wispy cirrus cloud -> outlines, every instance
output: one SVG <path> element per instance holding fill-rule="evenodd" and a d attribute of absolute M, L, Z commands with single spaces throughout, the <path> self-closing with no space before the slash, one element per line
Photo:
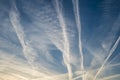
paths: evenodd
<path fill-rule="evenodd" d="M 65 79 L 72 80 L 104 80 L 119 79 L 120 76 L 118 71 L 120 66 L 119 62 L 113 62 L 120 57 L 115 57 L 111 58 L 115 54 L 119 56 L 119 44 L 120 40 L 119 33 L 119 13 L 114 20 L 108 20 L 107 17 L 103 17 L 105 22 L 99 21 L 100 25 L 97 27 L 93 26 L 93 32 L 89 33 L 84 33 L 92 30 L 90 27 L 82 25 L 82 20 L 81 16 L 83 15 L 78 0 L 74 1 L 70 1 L 72 5 L 68 5 L 74 7 L 70 10 L 74 15 L 68 17 L 64 16 L 69 13 L 65 13 L 66 6 L 64 1 L 54 0 L 50 0 L 45 1 L 43 0 L 39 1 L 39 0 L 34 1 L 30 0 L 29 1 L 21 0 L 14 0 L 9 2 L 1 1 L 0 10 L 1 10 L 0 15 L 0 52 L 0 79 L 5 80 L 62 80 L 67 80 Z M 110 7 L 111 7 L 112 2 L 106 6 L 102 5 L 109 8 L 103 8 L 111 11 Z M 107 13 L 107 15 L 112 15 L 111 13 Z M 108 25 L 110 21 L 112 25 Z M 105 16 L 104 12 L 102 16 Z M 114 17 L 109 17 L 112 19 Z M 94 23 L 95 25 L 98 23 Z"/>

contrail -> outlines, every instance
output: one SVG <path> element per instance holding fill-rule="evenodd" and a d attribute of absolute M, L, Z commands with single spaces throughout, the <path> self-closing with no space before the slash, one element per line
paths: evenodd
<path fill-rule="evenodd" d="M 65 63 L 67 67 L 69 80 L 72 80 L 72 75 L 73 77 L 72 70 L 70 63 L 70 53 L 69 55 L 70 52 L 69 47 L 69 43 L 67 35 L 66 26 L 62 13 L 62 9 L 61 11 L 59 4 L 60 5 L 58 0 L 55 0 L 55 4 L 57 5 L 55 5 L 57 13 L 59 18 L 58 17 L 60 24 L 61 28 L 62 26 L 62 33 L 63 31 L 62 35 L 63 33 L 64 44 L 63 42 L 64 46 L 63 57 Z"/>
<path fill-rule="evenodd" d="M 82 71 L 84 72 L 84 64 L 83 53 L 82 48 L 81 35 L 81 23 L 79 13 L 79 1 L 77 0 L 72 0 L 73 5 L 74 9 L 75 18 L 77 26 L 78 32 L 78 36 L 79 40 L 78 45 L 79 43 L 79 50 L 81 58 L 80 62 L 81 60 L 81 66 L 80 66 Z M 82 76 L 83 80 L 85 80 L 85 74 L 83 72 L 83 78 Z"/>
<path fill-rule="evenodd" d="M 14 28 L 18 38 L 20 42 L 22 47 L 24 48 L 26 46 L 24 40 L 24 36 L 25 38 L 24 33 L 18 20 L 19 20 L 19 15 L 17 14 L 19 14 L 15 5 L 14 6 L 11 12 L 10 13 L 10 20 L 13 26 L 13 28 Z"/>
<path fill-rule="evenodd" d="M 32 63 L 34 59 L 33 60 L 34 56 L 31 56 L 31 51 L 33 51 L 31 47 L 28 45 L 27 44 L 25 41 L 25 37 L 24 32 L 20 24 L 19 19 L 19 13 L 18 12 L 15 4 L 13 4 L 12 12 L 11 10 L 9 17 L 10 15 L 10 20 L 13 26 L 13 28 L 14 28 L 18 38 L 20 42 L 23 49 L 24 56 L 25 56 L 31 66 L 32 66 Z M 29 55 L 29 56 L 28 57 L 28 55 Z"/>
<path fill-rule="evenodd" d="M 104 66 L 110 57 L 113 53 L 117 47 L 119 43 L 120 39 L 120 35 L 117 40 L 110 51 L 109 54 L 102 65 L 97 72 L 93 80 L 96 80 L 97 77 L 102 70 Z"/>
<path fill-rule="evenodd" d="M 31 67 L 34 71 L 35 69 L 34 63 L 33 65 L 35 59 L 35 55 L 36 55 L 34 50 L 33 49 L 29 43 L 28 45 L 26 41 L 25 43 L 25 35 L 21 25 L 19 21 L 19 13 L 18 12 L 15 4 L 13 4 L 13 7 L 11 12 L 10 13 L 10 20 L 13 26 L 13 28 L 14 28 L 18 38 L 20 42 L 23 49 L 23 51 L 24 55 L 28 62 L 31 66 Z M 32 72 L 32 74 L 35 74 L 35 72 Z"/>
<path fill-rule="evenodd" d="M 113 61 L 120 56 L 120 53 L 112 59 L 108 64 L 109 64 Z"/>

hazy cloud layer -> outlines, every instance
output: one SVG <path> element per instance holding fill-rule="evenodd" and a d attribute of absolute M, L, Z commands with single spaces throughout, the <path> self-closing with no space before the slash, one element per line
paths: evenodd
<path fill-rule="evenodd" d="M 119 60 L 120 54 L 120 18 L 119 9 L 120 7 L 116 0 L 103 0 L 100 2 L 90 2 L 87 0 L 83 1 L 79 0 L 72 0 L 68 1 L 60 0 L 34 0 L 36 1 L 30 0 L 10 0 L 12 1 L 1 0 L 0 3 L 0 80 L 119 80 L 120 78 L 120 58 Z"/>

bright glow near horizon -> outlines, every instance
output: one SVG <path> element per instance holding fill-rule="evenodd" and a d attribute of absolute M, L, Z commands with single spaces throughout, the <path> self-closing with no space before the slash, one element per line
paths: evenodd
<path fill-rule="evenodd" d="M 27 1 L 28 0 L 14 0 L 10 1 L 2 0 L 0 2 L 0 80 L 120 80 L 120 58 L 119 60 L 120 54 L 120 16 L 118 8 L 120 7 L 115 0 L 111 1 L 105 0 L 100 1 L 102 2 L 97 2 L 94 0 L 90 2 L 86 0 L 82 4 L 82 0 L 36 0 L 35 1 L 31 0 Z M 96 5 L 102 7 L 96 7 Z"/>

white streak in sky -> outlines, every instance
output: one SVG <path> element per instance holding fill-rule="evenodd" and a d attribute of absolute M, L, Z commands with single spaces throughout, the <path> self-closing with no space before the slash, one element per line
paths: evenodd
<path fill-rule="evenodd" d="M 81 58 L 80 57 L 81 65 L 80 67 L 81 69 L 84 73 L 84 64 L 83 53 L 82 48 L 81 35 L 81 23 L 80 19 L 79 6 L 79 1 L 77 0 L 72 0 L 74 9 L 75 18 L 78 31 L 78 36 L 79 40 L 78 45 L 79 43 L 79 50 Z M 83 72 L 83 79 L 84 80 L 85 80 L 85 76 Z"/>
<path fill-rule="evenodd" d="M 96 74 L 93 80 L 96 80 L 97 77 L 102 70 L 104 66 L 110 57 L 113 53 L 117 47 L 119 43 L 120 39 L 120 35 L 117 40 L 110 51 L 107 57 L 100 68 L 99 69 Z"/>
<path fill-rule="evenodd" d="M 29 65 L 30 63 L 33 68 L 32 63 L 34 59 L 34 55 L 31 55 L 32 51 L 31 53 L 32 49 L 29 45 L 28 46 L 26 41 L 25 43 L 25 35 L 19 20 L 20 20 L 19 17 L 19 13 L 14 3 L 13 6 L 13 7 L 10 13 L 10 20 L 13 26 L 13 28 L 14 28 L 18 38 L 20 42 L 23 49 L 24 56 L 25 56 L 29 63 Z"/>
<path fill-rule="evenodd" d="M 85 25 L 84 39 L 82 36 L 81 17 L 79 9 L 79 3 L 82 1 L 76 0 L 65 1 L 61 0 L 30 0 L 29 2 L 25 0 L 13 1 L 15 0 L 6 3 L 2 0 L 0 2 L 0 23 L 1 21 L 0 28 L 0 80 L 108 80 L 112 80 L 120 77 L 119 72 L 120 63 L 119 58 L 119 53 L 118 49 L 120 42 L 120 35 L 117 40 L 116 35 L 119 35 L 120 17 L 116 17 L 120 15 L 113 16 L 112 11 L 115 11 L 110 9 L 110 14 L 117 19 L 111 17 L 110 21 L 105 17 L 106 22 L 103 23 L 104 19 L 100 18 L 98 26 L 100 25 L 100 27 L 96 27 L 96 22 L 94 23 L 88 20 L 86 23 L 93 24 L 92 30 L 93 31 L 90 35 L 88 31 L 91 31 L 91 27 Z M 103 27 L 110 23 L 108 22 L 112 22 L 110 27 L 106 27 L 103 31 Z M 114 55 L 118 57 L 112 58 L 112 53 L 113 55 L 116 49 L 117 53 Z M 92 17 L 96 19 L 96 17 L 91 14 L 86 16 Z M 97 34 L 97 32 L 104 32 L 101 34 Z M 112 64 L 109 63 L 109 58 L 112 62 Z M 85 54 L 83 51 L 83 45 L 85 50 Z M 53 5 L 51 1 L 55 1 Z M 116 8 L 118 6 L 112 6 Z M 65 10 L 69 8 L 71 10 Z M 117 41 L 114 41 L 116 37 Z M 104 54 L 108 52 L 110 54 Z M 112 7 L 110 3 L 110 8 Z M 67 13 L 70 11 L 72 13 Z M 118 12 L 116 10 L 115 14 Z M 82 42 L 82 40 L 85 41 L 86 42 Z M 100 45 L 103 43 L 103 46 Z M 111 46 L 111 51 L 110 49 Z"/>
<path fill-rule="evenodd" d="M 19 17 L 17 9 L 15 5 L 14 6 L 11 12 L 10 11 L 10 16 L 11 22 L 14 28 L 20 42 L 22 47 L 24 48 L 25 47 L 24 36 L 25 38 L 23 30 L 19 22 Z"/>
<path fill-rule="evenodd" d="M 55 0 L 56 6 L 55 5 L 56 9 L 57 13 L 58 13 L 58 17 L 60 24 L 62 28 L 63 34 L 64 43 L 64 47 L 63 58 L 65 63 L 67 67 L 68 72 L 69 80 L 72 80 L 72 75 L 73 77 L 72 70 L 70 63 L 70 54 L 69 45 L 69 41 L 67 35 L 66 25 L 63 17 L 62 11 L 59 5 L 60 5 L 59 2 L 59 0 Z"/>

